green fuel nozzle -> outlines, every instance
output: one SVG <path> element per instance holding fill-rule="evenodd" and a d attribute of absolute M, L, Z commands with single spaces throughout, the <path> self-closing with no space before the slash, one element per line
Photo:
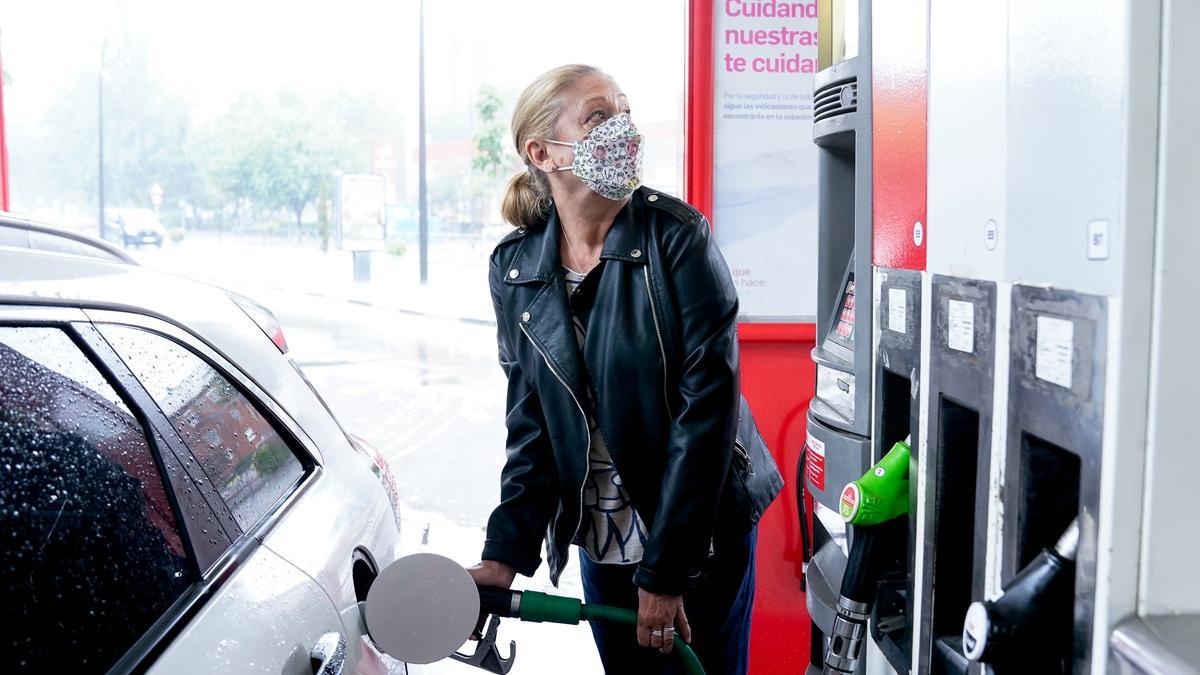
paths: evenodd
<path fill-rule="evenodd" d="M 839 504 L 841 516 L 847 523 L 858 526 L 876 525 L 907 514 L 909 505 L 909 481 L 910 441 L 908 439 L 896 443 L 886 455 L 860 478 L 847 484 L 842 491 Z"/>
<path fill-rule="evenodd" d="M 844 520 L 853 527 L 853 538 L 842 580 L 836 614 L 825 656 L 825 672 L 829 674 L 851 674 L 856 672 L 867 635 L 867 626 L 874 602 L 876 585 L 887 551 L 895 548 L 893 526 L 882 526 L 907 514 L 909 510 L 909 466 L 911 437 L 896 443 L 886 455 L 860 478 L 847 484 L 841 493 L 839 511 Z"/>

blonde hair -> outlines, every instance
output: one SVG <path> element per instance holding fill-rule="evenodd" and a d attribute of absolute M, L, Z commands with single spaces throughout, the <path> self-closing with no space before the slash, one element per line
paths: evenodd
<path fill-rule="evenodd" d="M 539 76 L 522 93 L 515 104 L 511 124 L 512 138 L 518 154 L 526 166 L 526 170 L 516 174 L 509 179 L 501 208 L 503 218 L 515 227 L 528 227 L 540 222 L 548 212 L 551 202 L 549 182 L 545 173 L 531 164 L 525 152 L 527 140 L 554 137 L 557 120 L 563 108 L 562 93 L 581 78 L 604 73 L 594 66 L 574 64 L 557 67 Z"/>

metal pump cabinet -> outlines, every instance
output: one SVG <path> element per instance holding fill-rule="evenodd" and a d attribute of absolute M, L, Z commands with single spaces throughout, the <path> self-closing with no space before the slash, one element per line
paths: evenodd
<path fill-rule="evenodd" d="M 846 483 L 861 476 L 871 464 L 872 341 L 871 204 L 871 0 L 849 0 L 839 6 L 857 15 L 857 35 L 849 35 L 851 45 L 857 39 L 857 53 L 823 54 L 823 69 L 815 75 L 813 140 L 819 148 L 817 347 L 811 353 L 817 369 L 816 395 L 810 404 L 807 425 L 807 475 L 800 478 L 816 504 L 813 537 L 814 557 L 807 570 L 807 605 L 813 624 L 810 672 L 820 672 L 828 634 L 831 629 L 847 553 L 846 531 L 836 510 L 840 491 Z M 838 29 L 826 14 L 820 24 L 827 35 Z"/>

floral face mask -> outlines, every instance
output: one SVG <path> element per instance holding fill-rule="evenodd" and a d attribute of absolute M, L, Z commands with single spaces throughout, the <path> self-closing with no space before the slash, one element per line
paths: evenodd
<path fill-rule="evenodd" d="M 594 128 L 583 138 L 573 143 L 546 139 L 546 142 L 574 148 L 574 159 L 571 167 L 558 167 L 557 171 L 571 171 L 586 185 L 601 196 L 613 200 L 620 200 L 627 197 L 641 185 L 642 163 L 642 138 L 627 111 L 612 117 Z"/>

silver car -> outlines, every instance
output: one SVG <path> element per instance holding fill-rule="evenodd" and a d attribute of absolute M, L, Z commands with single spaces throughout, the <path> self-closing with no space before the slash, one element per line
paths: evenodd
<path fill-rule="evenodd" d="M 407 668 L 373 649 L 358 608 L 377 572 L 398 556 L 400 519 L 395 484 L 386 462 L 366 444 L 345 432 L 291 358 L 278 324 L 267 309 L 218 288 L 139 267 L 107 243 L 64 233 L 56 245 L 54 229 L 0 217 L 0 594 L 0 640 L 6 672 L 286 673 L 405 673 Z"/>

